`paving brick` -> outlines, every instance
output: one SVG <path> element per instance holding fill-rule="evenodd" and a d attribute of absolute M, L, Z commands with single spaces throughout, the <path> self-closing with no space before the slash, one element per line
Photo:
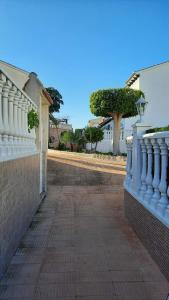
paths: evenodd
<path fill-rule="evenodd" d="M 109 162 L 99 165 L 99 171 L 97 170 L 98 164 L 94 159 L 90 163 L 83 158 L 83 164 L 74 154 L 55 152 L 60 154 L 49 160 L 49 183 L 48 196 L 41 205 L 19 247 L 6 274 L 0 283 L 0 300 L 11 300 L 19 299 L 26 300 L 153 300 L 164 300 L 168 291 L 168 283 L 125 219 L 123 207 L 123 192 L 122 187 L 123 175 L 118 173 L 122 168 Z"/>
<path fill-rule="evenodd" d="M 10 299 L 8 298 L 16 299 L 14 298 L 19 299 L 29 298 L 33 297 L 34 291 L 35 286 L 31 285 L 3 285 L 5 286 L 0 286 L 0 299 Z"/>

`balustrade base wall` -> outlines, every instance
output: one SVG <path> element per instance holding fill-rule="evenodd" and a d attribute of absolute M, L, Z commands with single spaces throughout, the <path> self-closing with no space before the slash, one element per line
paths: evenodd
<path fill-rule="evenodd" d="M 153 215 L 139 202 L 131 195 L 128 191 L 124 190 L 124 200 L 125 214 L 130 224 L 146 248 L 154 260 L 155 260 L 165 277 L 169 280 L 169 229 L 163 224 Z"/>
<path fill-rule="evenodd" d="M 39 160 L 39 154 L 26 157 L 8 161 L 0 162 L 0 277 L 2 276 L 19 244 L 20 241 L 28 227 L 31 222 L 32 218 L 38 207 L 40 203 L 39 182 L 40 165 Z"/>

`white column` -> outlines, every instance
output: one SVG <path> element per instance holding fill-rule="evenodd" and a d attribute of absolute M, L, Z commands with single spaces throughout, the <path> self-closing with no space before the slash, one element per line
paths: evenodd
<path fill-rule="evenodd" d="M 127 143 L 126 142 L 127 154 L 127 160 L 126 169 L 125 184 L 127 187 L 129 179 L 130 178 L 129 175 L 129 154 L 130 156 L 129 152 L 130 152 L 129 148 L 129 144 Z"/>
<path fill-rule="evenodd" d="M 144 139 L 140 139 L 141 148 L 142 156 L 142 165 L 141 178 L 141 182 L 140 195 L 142 198 L 143 199 L 147 189 L 146 180 L 147 164 L 147 151 Z"/>
<path fill-rule="evenodd" d="M 132 147 L 133 145 L 131 140 L 128 144 L 127 142 L 127 165 L 126 172 L 127 170 L 126 180 L 126 184 L 129 188 L 131 183 L 132 177 Z"/>
<path fill-rule="evenodd" d="M 3 141 L 4 145 L 3 150 L 3 156 L 8 156 L 8 145 L 9 127 L 9 122 L 8 105 L 8 97 L 10 86 L 9 87 L 7 80 L 3 87 L 2 94 L 2 109 L 3 125 L 4 125 L 3 132 Z"/>
<path fill-rule="evenodd" d="M 151 139 L 151 142 L 153 146 L 154 152 L 154 172 L 153 185 L 154 191 L 152 199 L 150 203 L 151 207 L 155 210 L 158 202 L 160 198 L 159 186 L 160 180 L 160 149 L 156 139 L 152 138 L 154 139 Z"/>
<path fill-rule="evenodd" d="M 164 215 L 165 209 L 166 209 L 168 204 L 167 189 L 167 174 L 168 156 L 168 149 L 164 138 L 159 138 L 157 140 L 159 144 L 161 152 L 161 178 L 159 186 L 159 190 L 161 194 L 160 200 L 159 201 L 157 205 L 157 209 L 159 214 L 162 215 Z"/>
<path fill-rule="evenodd" d="M 2 142 L 3 144 L 2 137 L 4 127 L 3 124 L 2 109 L 2 92 L 4 81 L 2 79 L 2 75 L 1 73 L 0 84 L 0 158 L 2 155 L 2 149 L 3 145 Z"/>
<path fill-rule="evenodd" d="M 13 154 L 14 146 L 14 97 L 16 92 L 16 88 L 13 86 L 9 93 L 8 101 L 9 103 L 9 147 L 10 149 L 9 150 L 11 156 Z"/>
<path fill-rule="evenodd" d="M 18 100 L 19 102 L 18 95 L 18 94 L 17 91 L 14 97 L 14 112 L 13 116 L 14 120 L 13 118 L 14 126 L 14 151 L 16 155 L 18 151 L 19 135 L 18 120 Z"/>
<path fill-rule="evenodd" d="M 165 217 L 168 223 L 169 219 L 169 203 L 168 203 L 165 213 Z M 168 149 L 168 156 L 169 154 L 169 138 L 165 138 L 165 141 L 167 145 Z M 169 185 L 168 184 L 167 194 L 169 198 Z M 169 160 L 169 155 L 168 158 Z M 169 181 L 168 183 L 169 184 Z"/>
<path fill-rule="evenodd" d="M 146 130 L 150 128 L 151 127 L 143 123 L 136 122 L 132 127 L 133 127 L 133 146 L 132 157 L 133 155 L 132 162 L 132 181 L 131 185 L 132 189 L 135 194 L 139 194 L 140 189 L 141 185 L 141 153 L 140 138 L 142 138 L 143 134 Z"/>
<path fill-rule="evenodd" d="M 18 153 L 21 153 L 22 151 L 22 131 L 21 124 L 22 126 L 21 121 L 21 104 L 22 106 L 21 92 L 18 90 L 17 94 L 18 98 L 18 105 L 17 112 L 18 116 L 17 114 L 18 128 Z"/>
<path fill-rule="evenodd" d="M 152 153 L 152 145 L 150 139 L 148 138 L 149 139 L 145 139 L 146 149 L 147 147 L 148 161 L 148 165 L 147 174 L 146 178 L 147 190 L 144 197 L 144 201 L 148 203 L 149 203 L 152 197 L 153 193 L 152 180 L 153 182 L 152 171 L 152 158 L 153 160 Z"/>

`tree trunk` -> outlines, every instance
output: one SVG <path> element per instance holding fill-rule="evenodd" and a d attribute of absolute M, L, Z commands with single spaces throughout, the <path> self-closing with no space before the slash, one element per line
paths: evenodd
<path fill-rule="evenodd" d="M 113 115 L 114 123 L 113 138 L 113 154 L 116 155 L 120 154 L 120 150 L 119 146 L 120 140 L 120 134 L 121 124 L 122 114 L 113 114 L 112 117 Z"/>
<path fill-rule="evenodd" d="M 98 142 L 96 142 L 95 147 L 95 153 L 96 151 Z"/>

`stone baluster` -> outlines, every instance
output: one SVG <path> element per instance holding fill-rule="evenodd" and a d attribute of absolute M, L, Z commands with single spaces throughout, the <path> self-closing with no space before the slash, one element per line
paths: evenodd
<path fill-rule="evenodd" d="M 127 159 L 126 170 L 125 183 L 126 187 L 128 185 L 129 175 L 129 145 L 130 144 L 126 143 L 127 153 Z"/>
<path fill-rule="evenodd" d="M 144 196 L 144 201 L 148 203 L 149 203 L 152 197 L 153 193 L 153 188 L 152 183 L 153 179 L 152 172 L 152 164 L 153 160 L 152 145 L 150 139 L 145 139 L 145 142 L 147 150 L 148 157 L 147 172 L 146 180 L 147 190 Z"/>
<path fill-rule="evenodd" d="M 165 213 L 165 217 L 168 223 L 169 217 L 169 203 L 168 203 Z M 168 148 L 168 160 L 169 158 L 169 138 L 165 138 L 165 142 Z M 168 184 L 167 193 L 169 199 L 169 183 L 168 181 Z M 168 179 L 169 181 L 169 178 Z"/>
<path fill-rule="evenodd" d="M 161 194 L 160 200 L 158 201 L 157 208 L 158 212 L 157 213 L 162 216 L 164 215 L 165 209 L 166 209 L 168 204 L 167 189 L 167 174 L 168 156 L 168 149 L 164 138 L 158 138 L 157 140 L 159 144 L 161 152 L 161 178 L 159 186 L 159 190 Z"/>
<path fill-rule="evenodd" d="M 21 124 L 21 103 L 22 105 L 21 97 L 21 93 L 18 89 L 18 94 L 17 92 L 18 96 L 18 135 L 21 136 L 22 135 Z"/>
<path fill-rule="evenodd" d="M 25 105 L 25 129 L 26 141 L 26 145 L 27 151 L 30 151 L 31 138 L 30 134 L 28 130 L 28 113 L 30 110 L 30 102 L 27 98 L 26 100 Z"/>
<path fill-rule="evenodd" d="M 9 133 L 9 110 L 8 96 L 10 87 L 8 83 L 9 83 L 6 78 L 6 81 L 3 87 L 2 94 L 2 109 L 3 125 L 4 125 L 3 132 L 3 145 L 4 143 L 3 152 L 3 156 L 8 156 L 9 144 L 9 139 L 8 141 Z"/>
<path fill-rule="evenodd" d="M 25 123 L 26 129 L 27 143 L 27 151 L 30 151 L 31 141 L 31 135 L 29 131 L 28 130 L 28 113 L 31 109 L 30 102 L 28 101 L 26 101 L 25 112 L 26 119 Z"/>
<path fill-rule="evenodd" d="M 132 150 L 133 144 L 131 141 L 129 144 L 129 168 L 128 166 L 129 170 L 128 173 L 129 175 L 128 186 L 130 186 L 132 179 Z"/>
<path fill-rule="evenodd" d="M 125 185 L 128 186 L 130 185 L 131 177 L 130 171 L 131 167 L 131 144 L 127 143 L 126 145 L 127 149 L 127 159 L 126 172 L 127 172 L 125 180 Z"/>
<path fill-rule="evenodd" d="M 10 155 L 12 155 L 14 150 L 14 133 L 15 135 L 14 128 L 14 100 L 15 94 L 17 90 L 15 86 L 12 86 L 11 90 L 10 90 L 8 99 L 9 103 L 9 143 L 10 151 Z"/>
<path fill-rule="evenodd" d="M 152 138 L 151 141 L 154 151 L 154 172 L 153 185 L 154 191 L 152 199 L 150 203 L 151 207 L 155 210 L 158 202 L 160 198 L 159 186 L 160 182 L 160 148 L 158 142 L 157 144 L 157 139 Z"/>
<path fill-rule="evenodd" d="M 15 153 L 16 155 L 18 151 L 19 137 L 19 133 L 18 118 L 18 104 L 19 100 L 18 95 L 18 90 L 17 90 L 15 95 L 14 98 L 14 116 L 13 114 L 14 120 L 13 119 L 14 123 L 14 145 Z"/>
<path fill-rule="evenodd" d="M 25 117 L 25 97 L 23 94 L 21 97 L 21 133 L 23 138 L 25 135 L 25 119 L 24 121 Z"/>
<path fill-rule="evenodd" d="M 22 127 L 21 118 L 21 114 L 22 100 L 21 93 L 18 89 L 17 96 L 18 94 L 18 111 L 17 109 L 18 115 L 18 147 L 19 145 L 18 152 L 21 153 L 22 151 Z"/>
<path fill-rule="evenodd" d="M 3 120 L 2 113 L 3 113 L 2 110 L 2 93 L 4 82 L 4 78 L 3 74 L 0 74 L 0 158 L 2 155 L 2 150 L 3 152 L 2 146 L 3 148 L 3 142 L 2 137 L 4 130 Z"/>
<path fill-rule="evenodd" d="M 33 138 L 34 140 L 33 134 L 33 130 L 31 129 L 29 133 L 29 135 L 30 147 L 29 148 L 31 152 L 33 148 Z M 29 102 L 28 111 L 29 113 L 33 108 L 33 106 L 31 102 Z"/>
<path fill-rule="evenodd" d="M 142 198 L 143 199 L 147 189 L 146 181 L 147 167 L 147 152 L 145 143 L 144 139 L 140 139 L 141 148 L 142 156 L 142 163 L 141 178 L 141 182 L 140 195 Z"/>
<path fill-rule="evenodd" d="M 25 142 L 26 144 L 25 134 L 26 136 L 25 127 L 25 104 L 26 100 L 24 99 L 26 99 L 24 95 L 22 93 L 21 100 L 21 134 L 22 148 L 22 152 L 25 152 L 26 151 L 26 147 Z"/>

